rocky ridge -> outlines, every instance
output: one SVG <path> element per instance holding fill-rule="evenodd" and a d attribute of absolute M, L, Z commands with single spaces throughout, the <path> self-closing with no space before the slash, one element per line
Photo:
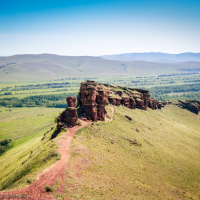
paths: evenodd
<path fill-rule="evenodd" d="M 114 85 L 103 84 L 92 81 L 87 81 L 81 83 L 80 89 L 77 96 L 77 104 L 78 110 L 83 119 L 95 121 L 100 120 L 105 121 L 106 111 L 105 106 L 109 104 L 109 103 L 115 106 L 123 105 L 129 109 L 133 109 L 138 108 L 138 109 L 147 110 L 147 106 L 148 107 L 154 110 L 155 109 L 161 109 L 162 103 L 155 99 L 151 98 L 148 90 L 132 88 L 123 87 Z M 57 119 L 57 130 L 59 131 L 63 128 L 75 126 L 77 122 L 78 118 L 76 107 L 76 97 L 67 97 L 68 108 L 60 115 Z"/>
<path fill-rule="evenodd" d="M 171 105 L 169 104 L 176 105 L 184 109 L 186 109 L 198 115 L 200 111 L 200 103 L 199 101 L 191 100 L 179 100 L 175 101 L 166 101 L 161 103 L 165 106 L 166 105 Z"/>

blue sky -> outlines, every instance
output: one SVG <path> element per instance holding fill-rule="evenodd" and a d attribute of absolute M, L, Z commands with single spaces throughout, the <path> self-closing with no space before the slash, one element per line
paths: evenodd
<path fill-rule="evenodd" d="M 170 53 L 193 52 L 200 52 L 200 1 L 194 0 L 153 0 L 149 1 L 145 0 L 114 0 L 92 0 L 79 1 L 73 0 L 47 0 L 34 0 L 29 1 L 25 0 L 0 0 L 0 55 L 29 54 L 50 53 L 64 55 L 90 55 L 95 56 L 111 54 L 138 52 L 161 52 Z"/>

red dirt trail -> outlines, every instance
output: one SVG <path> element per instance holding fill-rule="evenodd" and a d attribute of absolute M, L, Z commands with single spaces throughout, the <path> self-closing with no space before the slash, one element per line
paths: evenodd
<path fill-rule="evenodd" d="M 0 200 L 8 200 L 6 199 L 15 200 L 17 199 L 22 200 L 26 199 L 31 200 L 54 200 L 55 198 L 52 194 L 45 191 L 44 186 L 47 185 L 53 186 L 57 179 L 61 179 L 60 189 L 55 190 L 56 194 L 60 193 L 61 194 L 65 193 L 64 189 L 65 183 L 65 168 L 69 157 L 69 153 L 71 144 L 73 137 L 78 130 L 84 127 L 89 124 L 89 122 L 78 119 L 82 122 L 82 126 L 76 126 L 68 129 L 67 133 L 62 137 L 60 139 L 58 143 L 59 147 L 59 152 L 61 155 L 61 159 L 52 166 L 48 168 L 40 175 L 39 176 L 37 180 L 25 188 L 13 191 L 10 191 L 0 192 Z M 110 118 L 108 122 L 111 122 L 113 119 L 114 109 L 115 108 L 111 107 L 111 114 Z"/>
<path fill-rule="evenodd" d="M 39 176 L 37 180 L 25 188 L 13 191 L 3 192 L 0 193 L 0 199 L 4 199 L 6 200 L 8 199 L 13 200 L 18 199 L 23 200 L 21 199 L 38 200 L 49 200 L 56 199 L 50 194 L 52 193 L 47 193 L 44 188 L 45 185 L 49 185 L 53 186 L 57 179 L 61 179 L 62 181 L 60 185 L 60 189 L 55 191 L 57 192 L 55 193 L 64 193 L 64 186 L 65 182 L 64 180 L 66 163 L 68 162 L 70 148 L 73 137 L 78 130 L 86 126 L 86 125 L 90 123 L 85 121 L 81 120 L 80 121 L 82 122 L 82 126 L 76 126 L 68 129 L 67 134 L 66 132 L 65 136 L 61 137 L 58 144 L 59 144 L 59 152 L 61 155 L 61 159 L 52 166 L 48 168 Z"/>

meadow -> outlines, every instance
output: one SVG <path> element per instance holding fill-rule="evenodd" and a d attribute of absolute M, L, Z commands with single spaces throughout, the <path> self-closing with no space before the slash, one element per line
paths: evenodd
<path fill-rule="evenodd" d="M 200 128 L 200 116 L 194 114 L 186 110 L 171 105 L 159 110 L 154 110 L 148 109 L 148 111 L 137 110 L 130 110 L 123 106 L 115 107 L 114 119 L 111 123 L 101 122 L 95 123 L 78 131 L 73 140 L 70 157 L 66 171 L 66 179 L 65 195 L 54 194 L 61 198 L 70 197 L 73 199 L 80 199 L 82 198 L 90 200 L 94 199 L 117 199 L 121 200 L 126 199 L 200 199 L 200 188 L 199 183 L 200 175 L 199 162 L 200 150 L 200 136 L 199 132 Z M 133 120 L 129 121 L 124 115 L 130 116 Z"/>
<path fill-rule="evenodd" d="M 57 150 L 57 143 L 50 140 L 51 136 L 56 128 L 55 123 L 55 119 L 63 109 L 55 108 L 51 108 L 38 107 L 34 108 L 14 108 L 10 109 L 6 108 L 0 108 L 0 140 L 11 138 L 12 142 L 12 148 L 11 148 L 0 156 L 0 190 L 5 189 L 17 188 L 21 186 L 25 186 L 29 184 L 37 178 L 38 173 L 40 173 L 47 167 L 56 161 L 59 157 Z"/>

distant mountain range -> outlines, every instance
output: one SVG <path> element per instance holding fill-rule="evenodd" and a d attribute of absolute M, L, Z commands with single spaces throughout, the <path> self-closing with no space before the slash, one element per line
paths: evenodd
<path fill-rule="evenodd" d="M 149 53 L 130 53 L 111 55 L 104 55 L 99 57 L 110 60 L 127 61 L 145 61 L 156 62 L 167 63 L 184 62 L 191 61 L 200 62 L 200 53 L 186 53 L 176 54 L 158 53 L 151 52 Z"/>
<path fill-rule="evenodd" d="M 189 72 L 200 72 L 200 62 L 188 61 L 189 62 L 164 63 L 141 61 L 131 61 L 109 60 L 98 57 L 84 56 L 62 56 L 51 54 L 40 54 L 36 55 L 32 54 L 25 55 L 19 55 L 4 57 L 0 57 L 0 82 L 33 81 L 55 80 L 56 79 L 71 77 L 82 77 L 91 79 L 96 77 L 127 76 L 154 75 Z"/>

